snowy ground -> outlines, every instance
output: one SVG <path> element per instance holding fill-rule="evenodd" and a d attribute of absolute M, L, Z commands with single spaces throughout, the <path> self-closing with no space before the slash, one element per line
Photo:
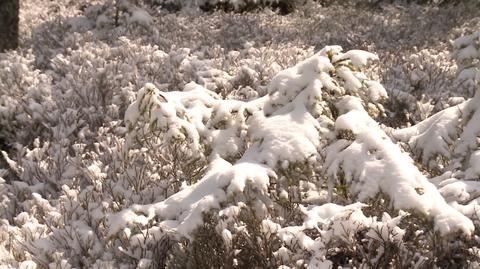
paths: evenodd
<path fill-rule="evenodd" d="M 345 4 L 322 7 L 318 2 L 307 2 L 286 16 L 269 9 L 257 9 L 247 13 L 202 12 L 191 6 L 172 14 L 154 4 L 121 2 L 118 8 L 108 1 L 37 1 L 22 1 L 21 14 L 21 48 L 0 56 L 0 268 L 285 268 L 478 268 L 480 264 L 480 148 L 480 64 L 480 7 L 472 0 L 453 6 L 383 4 L 378 6 Z"/>

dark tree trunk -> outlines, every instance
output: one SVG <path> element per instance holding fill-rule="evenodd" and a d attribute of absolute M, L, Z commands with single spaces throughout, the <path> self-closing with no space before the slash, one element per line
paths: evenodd
<path fill-rule="evenodd" d="M 0 53 L 10 49 L 16 49 L 18 45 L 18 36 L 19 12 L 19 0 L 0 0 Z"/>

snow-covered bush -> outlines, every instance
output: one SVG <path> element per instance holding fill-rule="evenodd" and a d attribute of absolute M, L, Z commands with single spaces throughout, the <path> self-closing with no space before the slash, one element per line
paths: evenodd
<path fill-rule="evenodd" d="M 0 140 L 7 144 L 18 142 L 25 145 L 33 142 L 34 138 L 42 136 L 45 131 L 45 126 L 41 123 L 46 121 L 45 116 L 52 104 L 51 87 L 51 82 L 49 77 L 38 70 L 34 70 L 32 66 L 34 59 L 32 54 L 28 53 L 25 57 L 16 53 L 0 55 L 0 87 L 2 90 L 0 93 L 0 124 L 2 127 L 0 131 Z"/>
<path fill-rule="evenodd" d="M 190 10 L 174 14 L 151 8 L 141 2 L 76 1 L 67 8 L 66 1 L 56 3 L 23 2 L 23 48 L 0 56 L 0 268 L 169 268 L 254 267 L 267 268 L 396 267 L 400 268 L 473 267 L 479 262 L 478 163 L 477 96 L 463 103 L 476 86 L 475 80 L 452 80 L 456 73 L 479 64 L 474 58 L 459 58 L 459 69 L 448 59 L 446 41 L 433 42 L 441 37 L 466 30 L 456 22 L 469 19 L 464 5 L 450 9 L 382 5 L 382 13 L 364 9 L 361 17 L 353 6 L 323 8 L 312 2 L 298 12 L 284 17 L 267 10 L 247 14 L 205 13 Z M 390 126 L 408 126 L 406 120 L 397 125 L 384 126 L 400 100 L 408 102 L 405 111 L 412 116 L 412 124 L 426 120 L 410 128 L 394 129 Z M 343 51 L 339 46 L 322 47 L 332 41 L 379 52 L 380 56 L 360 50 Z M 454 43 L 458 51 L 476 44 L 473 36 Z M 441 34 L 423 35 L 411 30 L 412 25 Z M 421 16 L 442 18 L 442 26 L 433 20 L 418 20 Z M 147 24 L 138 23 L 135 18 L 150 18 Z"/>
<path fill-rule="evenodd" d="M 274 56 L 273 49 L 256 49 L 249 47 L 239 52 L 234 52 L 220 62 L 206 58 L 216 54 L 217 48 L 192 53 L 189 49 L 172 50 L 169 55 L 157 48 L 121 38 L 113 49 L 105 43 L 95 43 L 87 40 L 76 44 L 64 54 L 58 54 L 51 62 L 52 71 L 46 73 L 33 69 L 32 61 L 15 54 L 5 56 L 15 60 L 4 61 L 4 89 L 2 100 L 11 101 L 2 103 L 2 129 L 3 149 L 1 161 L 2 169 L 2 217 L 6 217 L 1 230 L 6 233 L 3 248 L 8 255 L 2 257 L 2 263 L 15 265 L 19 261 L 25 261 L 25 266 L 31 262 L 46 267 L 50 266 L 77 267 L 81 265 L 103 268 L 110 265 L 137 264 L 136 257 L 151 257 L 150 245 L 127 245 L 125 239 L 107 236 L 104 225 L 105 216 L 135 203 L 150 203 L 162 200 L 203 177 L 206 166 L 206 157 L 198 154 L 179 139 L 163 141 L 147 128 L 123 123 L 126 106 L 132 99 L 135 88 L 150 80 L 166 89 L 188 86 L 187 81 L 194 80 L 224 96 L 246 100 L 258 97 L 266 80 L 279 70 L 279 64 L 269 58 Z M 300 54 L 278 59 L 280 64 L 287 64 Z M 40 110 L 34 115 L 24 103 L 37 105 L 32 107 Z M 219 110 L 218 127 L 225 123 Z M 214 66 L 225 67 L 231 74 L 218 70 Z M 266 68 L 261 60 L 267 60 L 270 65 Z M 212 149 L 199 147 L 194 149 L 208 151 Z M 41 202 L 41 207 L 35 205 L 37 200 Z M 17 69 L 12 72 L 12 62 Z M 221 96 L 212 92 L 214 98 Z"/>
<path fill-rule="evenodd" d="M 460 68 L 460 73 L 458 74 L 458 78 L 461 82 L 474 85 L 478 87 L 478 83 L 480 83 L 480 30 L 469 35 L 462 36 L 454 41 L 453 45 L 455 49 L 453 56 L 457 61 Z"/>
<path fill-rule="evenodd" d="M 389 94 L 391 97 L 389 101 L 389 113 L 392 117 L 385 120 L 395 120 L 401 124 L 415 124 L 425 119 L 431 115 L 444 109 L 464 101 L 463 96 L 472 96 L 476 89 L 473 85 L 457 80 L 457 67 L 447 51 L 441 51 L 425 49 L 416 53 L 412 53 L 407 59 L 397 59 L 388 61 L 389 65 L 380 67 L 382 80 L 389 88 Z M 399 126 L 394 123 L 390 123 L 389 126 L 402 127 L 406 126 Z M 386 57 L 391 58 L 395 58 L 390 52 Z"/>
<path fill-rule="evenodd" d="M 480 94 L 478 88 L 478 60 L 480 56 L 478 52 L 478 33 L 457 38 L 454 43 L 455 50 L 453 54 L 460 67 L 458 80 L 476 88 L 473 98 L 459 104 L 443 110 L 412 127 L 394 131 L 393 136 L 402 141 L 406 142 L 406 145 L 419 161 L 429 169 L 433 169 L 434 173 L 440 175 L 433 180 L 447 201 L 465 215 L 475 218 L 478 216 L 478 186 L 477 181 L 480 175 L 478 171 L 478 135 L 480 131 L 478 123 L 478 111 Z"/>
<path fill-rule="evenodd" d="M 326 47 L 317 54 L 294 67 L 280 72 L 268 85 L 268 95 L 250 101 L 222 100 L 212 92 L 196 84 L 186 85 L 183 92 L 161 92 L 149 83 L 138 92 L 137 99 L 127 110 L 126 119 L 129 131 L 127 141 L 137 140 L 138 132 L 151 132 L 155 139 L 187 144 L 185 150 L 209 155 L 210 164 L 204 176 L 195 182 L 187 182 L 181 190 L 160 202 L 147 205 L 134 205 L 108 217 L 109 234 L 113 236 L 136 227 L 144 227 L 143 233 L 153 234 L 151 238 L 146 238 L 143 244 L 154 244 L 155 240 L 173 233 L 175 239 L 205 240 L 203 233 L 212 233 L 213 223 L 206 223 L 205 230 L 194 232 L 205 220 L 204 212 L 212 212 L 209 218 L 216 223 L 215 228 L 226 244 L 219 248 L 225 252 L 233 241 L 247 249 L 278 248 L 278 251 L 303 256 L 298 247 L 311 255 L 305 264 L 332 264 L 326 257 L 325 246 L 336 237 L 365 228 L 380 229 L 375 225 L 384 225 L 391 216 L 384 216 L 382 224 L 376 224 L 376 220 L 365 216 L 360 209 L 366 205 L 356 204 L 345 207 L 334 205 L 335 210 L 313 204 L 308 200 L 367 201 L 381 192 L 389 197 L 394 208 L 414 211 L 433 219 L 433 229 L 442 235 L 458 232 L 470 236 L 474 230 L 472 221 L 446 203 L 440 193 L 417 168 L 412 160 L 393 143 L 372 117 L 381 114 L 383 109 L 379 102 L 386 97 L 386 92 L 380 84 L 370 80 L 358 71 L 375 55 L 360 51 L 341 52 L 340 47 Z M 306 231 L 333 220 L 332 229 L 327 225 L 322 235 L 307 235 Z M 244 245 L 241 240 L 243 232 L 250 236 L 256 230 L 261 241 Z M 195 244 L 209 244 L 196 241 L 191 247 L 187 242 L 186 255 L 205 255 L 195 251 Z M 258 260 L 260 266 L 281 265 L 283 260 L 276 260 Z M 241 249 L 233 250 L 232 264 L 245 258 Z M 402 232 L 393 225 L 391 233 L 400 241 Z M 340 186 L 344 186 L 348 198 L 338 198 Z M 131 233 L 130 246 L 139 238 Z M 278 235 L 278 239 L 272 240 L 272 232 Z M 320 175 L 326 171 L 326 182 Z M 241 215 L 244 210 L 251 211 L 246 215 Z M 335 224 L 336 216 L 341 223 Z M 289 125 L 288 129 L 281 129 L 285 125 Z"/>

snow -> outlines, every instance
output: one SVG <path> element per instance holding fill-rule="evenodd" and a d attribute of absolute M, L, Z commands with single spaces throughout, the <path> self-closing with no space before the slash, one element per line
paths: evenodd
<path fill-rule="evenodd" d="M 479 37 L 480 33 L 478 32 L 476 32 L 475 34 L 462 36 L 453 41 L 453 46 L 458 49 L 469 46 L 474 40 L 475 38 Z"/>
<path fill-rule="evenodd" d="M 361 201 L 373 197 L 380 191 L 389 195 L 395 208 L 402 209 L 415 209 L 434 218 L 435 222 L 435 229 L 444 234 L 459 231 L 469 234 L 473 233 L 474 227 L 471 220 L 447 204 L 439 192 L 418 169 L 414 164 L 412 159 L 393 143 L 373 119 L 362 109 L 358 110 L 360 100 L 352 97 L 346 97 L 343 103 L 357 103 L 357 105 L 349 105 L 356 108 L 338 117 L 335 125 L 336 131 L 349 130 L 355 134 L 355 138 L 350 145 L 341 140 L 328 148 L 326 162 L 328 174 L 337 179 L 341 168 L 347 183 L 352 183 L 352 189 Z M 380 174 L 374 171 L 383 171 Z"/>
<path fill-rule="evenodd" d="M 455 49 L 452 55 L 457 61 L 460 67 L 458 76 L 458 80 L 464 83 L 466 82 L 474 87 L 477 85 L 480 80 L 480 60 L 480 31 L 476 31 L 469 35 L 465 35 L 458 38 L 454 40 L 453 45 Z"/>
<path fill-rule="evenodd" d="M 442 154 L 449 158 L 451 154 L 448 145 L 454 141 L 456 130 L 455 126 L 459 123 L 461 113 L 466 104 L 467 103 L 462 103 L 462 104 L 448 108 L 417 124 L 417 125 L 407 128 L 396 130 L 393 132 L 393 136 L 397 139 L 408 142 L 410 146 L 422 157 L 422 162 L 427 163 L 436 154 Z"/>
<path fill-rule="evenodd" d="M 375 102 L 379 102 L 383 99 L 387 98 L 388 96 L 387 92 L 383 86 L 379 82 L 375 81 L 365 81 L 364 83 L 366 84 L 369 89 L 369 99 Z"/>
<path fill-rule="evenodd" d="M 466 177 L 469 178 L 476 178 L 480 177 L 480 151 L 477 150 L 472 153 L 469 160 L 470 168 L 465 171 Z"/>
<path fill-rule="evenodd" d="M 260 194 L 266 195 L 273 180 L 277 180 L 276 168 L 319 158 L 319 149 L 330 135 L 329 130 L 322 128 L 327 118 L 315 116 L 309 108 L 313 100 L 322 100 L 322 85 L 332 83 L 330 72 L 335 69 L 339 79 L 345 82 L 344 86 L 353 96 L 338 97 L 335 104 L 340 114 L 334 123 L 334 132 L 338 133 L 349 130 L 353 133 L 352 141 L 341 139 L 332 142 L 326 149 L 325 170 L 331 181 L 340 180 L 338 175 L 343 172 L 345 182 L 351 185 L 351 192 L 361 201 L 366 201 L 381 192 L 389 196 L 395 209 L 415 210 L 433 219 L 436 231 L 443 235 L 460 232 L 469 236 L 475 231 L 471 220 L 446 202 L 442 195 L 449 195 L 457 193 L 456 198 L 469 192 L 453 185 L 438 190 L 416 166 L 410 156 L 399 148 L 365 110 L 362 98 L 378 101 L 387 97 L 385 89 L 378 83 L 367 80 L 366 76 L 354 72 L 343 66 L 335 68 L 327 57 L 322 56 L 323 51 L 297 65 L 279 73 L 268 85 L 268 95 L 253 101 L 222 101 L 216 94 L 201 86 L 193 83 L 187 84 L 182 92 L 161 92 L 152 84 L 147 84 L 138 92 L 136 101 L 126 110 L 125 119 L 130 130 L 143 116 L 148 124 L 156 123 L 154 127 L 180 129 L 176 125 L 184 126 L 186 136 L 174 138 L 183 140 L 190 138 L 194 149 L 198 150 L 201 140 L 209 142 L 211 147 L 210 166 L 205 176 L 197 182 L 184 188 L 161 202 L 147 205 L 136 205 L 108 217 L 109 236 L 114 236 L 120 231 L 158 219 L 165 230 L 191 239 L 191 233 L 203 222 L 202 213 L 216 208 L 231 220 L 238 212 L 238 207 L 232 207 L 226 212 L 221 206 L 244 192 L 248 185 Z M 365 204 L 357 203 L 349 206 L 326 204 L 305 209 L 306 217 L 302 226 L 294 227 L 283 227 L 267 218 L 262 221 L 262 231 L 267 234 L 277 234 L 285 242 L 296 241 L 301 247 L 315 252 L 318 242 L 304 233 L 305 229 L 321 229 L 327 225 L 333 225 L 325 242 L 344 233 L 346 223 L 336 219 L 350 211 L 348 229 L 355 230 L 365 226 L 372 229 L 371 237 L 380 236 L 385 240 L 401 241 L 405 231 L 396 226 L 406 213 L 393 217 L 385 213 L 380 222 L 363 215 L 362 210 Z M 452 107 L 428 119 L 438 124 L 456 124 L 460 108 Z M 427 122 L 410 128 L 396 131 L 392 134 L 398 139 L 406 139 L 429 130 Z M 427 161 L 434 153 L 439 152 L 438 144 L 424 142 L 424 157 Z M 356 52 L 348 54 L 357 57 L 355 65 L 360 66 L 374 56 Z M 255 205 L 257 216 L 265 219 L 268 206 L 259 200 Z M 318 252 L 320 256 L 309 261 L 312 266 L 330 265 Z M 230 230 L 222 228 L 220 232 L 224 241 L 230 246 L 232 235 Z M 451 135 L 451 127 L 439 129 L 442 141 Z M 223 158 L 242 153 L 241 157 L 233 164 Z M 367 96 L 359 93 L 365 82 L 369 91 Z M 350 61 L 335 47 L 340 59 Z M 373 229 L 383 230 L 380 235 L 374 234 Z M 317 111 L 320 115 L 324 109 L 320 106 Z M 167 133 L 166 140 L 170 137 L 171 129 Z M 285 200 L 288 194 L 280 194 Z M 440 152 L 448 153 L 447 147 Z M 243 154 L 241 149 L 248 145 Z M 395 236 L 387 234 L 391 230 Z M 250 116 L 244 117 L 247 110 Z M 473 155 L 472 163 L 477 161 Z"/>
<path fill-rule="evenodd" d="M 467 47 L 460 49 L 457 56 L 459 60 L 463 60 L 477 58 L 479 54 L 479 52 L 476 48 L 475 46 L 471 45 L 467 46 Z"/>
<path fill-rule="evenodd" d="M 212 162 L 228 164 L 220 170 L 215 170 L 217 164 L 213 165 L 208 174 L 197 183 L 183 190 L 162 202 L 151 206 L 137 206 L 135 211 L 141 210 L 150 220 L 155 215 L 179 220 L 179 225 L 176 229 L 186 236 L 201 222 L 201 212 L 218 207 L 226 198 L 236 192 L 242 192 L 248 183 L 261 192 L 265 192 L 270 184 L 270 178 L 277 177 L 271 169 L 283 162 L 297 163 L 317 156 L 320 139 L 320 124 L 310 113 L 306 107 L 312 99 L 321 94 L 321 85 L 320 74 L 330 71 L 333 67 L 327 58 L 320 53 L 294 67 L 279 73 L 268 86 L 269 94 L 258 101 L 246 102 L 220 102 L 215 95 L 199 85 L 187 84 L 183 92 L 160 93 L 154 85 L 148 84 L 138 92 L 137 99 L 127 110 L 125 117 L 127 125 L 132 125 L 143 115 L 147 116 L 147 122 L 161 128 L 169 128 L 167 135 L 177 129 L 176 125 L 180 125 L 187 130 L 187 136 L 193 140 L 194 149 L 198 149 L 201 135 L 207 137 L 213 133 L 215 142 L 225 139 L 234 142 L 231 148 L 226 150 L 224 145 L 216 142 L 212 144 Z M 253 143 L 232 167 L 220 157 L 232 153 L 241 148 L 237 144 L 241 144 L 235 129 L 214 130 L 208 133 L 207 128 L 215 127 L 218 122 L 222 122 L 226 127 L 239 123 L 248 125 L 248 137 Z M 115 234 L 125 225 L 126 219 L 132 218 L 133 223 L 145 221 L 142 217 L 137 221 L 130 210 L 125 210 L 118 218 L 112 215 L 110 223 L 115 223 L 108 234 Z M 265 111 L 257 111 L 247 120 L 241 116 L 237 116 L 236 120 L 229 120 L 234 110 L 240 115 L 244 115 L 243 110 L 257 106 L 264 102 Z M 216 115 L 211 117 L 212 123 L 205 125 L 198 115 Z M 191 94 L 200 97 L 194 101 L 199 106 L 193 110 Z M 186 115 L 188 120 L 178 119 L 178 111 Z M 221 189 L 228 185 L 228 194 Z M 381 88 L 377 87 L 380 95 L 384 94 Z M 186 139 L 186 137 L 176 137 L 176 139 Z M 165 118 L 169 119 L 165 125 Z M 283 127 L 288 124 L 288 128 Z"/>
<path fill-rule="evenodd" d="M 149 14 L 148 12 L 144 10 L 139 8 L 136 8 L 131 11 L 131 15 L 128 17 L 127 22 L 130 24 L 135 24 L 135 23 L 140 25 L 147 26 L 151 25 L 153 21 L 153 19 Z"/>
<path fill-rule="evenodd" d="M 316 156 L 319 143 L 318 128 L 318 124 L 314 118 L 308 113 L 305 108 L 298 108 L 290 113 L 283 115 L 278 115 L 267 118 L 260 112 L 255 113 L 250 121 L 250 138 L 256 141 L 260 141 L 258 147 L 258 151 L 255 158 L 258 162 L 267 164 L 268 166 L 273 167 L 280 161 L 286 160 L 293 163 L 302 161 L 311 156 Z M 288 126 L 284 125 L 288 122 Z"/>
<path fill-rule="evenodd" d="M 475 80 L 475 79 L 479 80 L 476 78 L 476 74 L 480 71 L 475 67 L 470 67 L 472 68 L 467 68 L 461 71 L 459 74 L 457 79 L 460 81 Z"/>
<path fill-rule="evenodd" d="M 378 56 L 372 53 L 366 51 L 358 50 L 350 50 L 342 55 L 338 60 L 342 60 L 349 59 L 353 65 L 354 66 L 360 68 L 366 65 L 367 65 L 368 61 L 371 60 L 378 60 Z"/>
<path fill-rule="evenodd" d="M 20 263 L 19 268 L 20 269 L 35 269 L 37 268 L 37 264 L 33 261 L 29 260 L 28 261 L 24 261 Z"/>
<path fill-rule="evenodd" d="M 188 268 L 200 253 L 225 253 L 215 260 L 229 263 L 223 267 L 259 266 L 245 263 L 253 255 L 276 268 L 382 267 L 381 262 L 397 262 L 400 267 L 447 266 L 450 253 L 461 253 L 461 268 L 476 259 L 480 197 L 480 145 L 479 32 L 457 38 L 449 48 L 447 38 L 471 31 L 475 23 L 464 3 L 447 7 L 381 4 L 382 12 L 374 10 L 365 17 L 351 1 L 342 6 L 322 7 L 313 1 L 300 5 L 295 12 L 284 17 L 267 8 L 257 12 L 230 13 L 222 11 L 201 12 L 198 6 L 219 1 L 168 1 L 184 9 L 176 14 L 164 11 L 165 0 L 155 0 L 151 6 L 126 0 L 92 4 L 87 1 L 37 1 L 23 2 L 21 18 L 22 43 L 20 49 L 0 54 L 0 268 L 146 268 L 162 266 L 163 261 Z M 268 5 L 272 2 L 247 1 L 222 2 L 239 10 L 251 5 Z M 331 42 L 368 49 L 343 51 L 341 46 L 318 47 Z M 391 26 L 399 31 L 382 31 Z M 411 32 L 412 24 L 420 30 Z"/>
<path fill-rule="evenodd" d="M 66 23 L 68 26 L 72 28 L 72 30 L 77 31 L 79 31 L 83 29 L 90 29 L 94 26 L 91 20 L 90 21 L 87 17 L 81 16 L 77 16 L 79 17 L 73 17 L 68 19 Z"/>

